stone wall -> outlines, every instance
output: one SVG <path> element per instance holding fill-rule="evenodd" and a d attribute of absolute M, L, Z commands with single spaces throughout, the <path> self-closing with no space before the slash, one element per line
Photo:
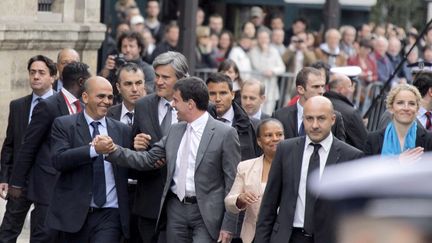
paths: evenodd
<path fill-rule="evenodd" d="M 100 23 L 100 1 L 92 0 L 54 0 L 51 12 L 38 12 L 38 0 L 0 0 L 0 119 L 0 144 L 4 141 L 9 110 L 9 101 L 21 97 L 31 92 L 28 83 L 27 61 L 33 56 L 39 54 L 45 55 L 56 61 L 58 50 L 67 47 L 76 49 L 81 56 L 82 61 L 88 64 L 95 74 L 97 65 L 97 52 L 105 36 L 105 25 Z M 3 217 L 4 201 L 0 199 L 0 222 Z"/>

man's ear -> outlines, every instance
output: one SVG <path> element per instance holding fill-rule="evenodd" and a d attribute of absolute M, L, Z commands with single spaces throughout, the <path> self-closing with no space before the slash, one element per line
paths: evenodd
<path fill-rule="evenodd" d="M 298 85 L 297 87 L 296 85 L 297 94 L 300 95 L 304 95 L 305 91 L 304 87 L 300 85 Z"/>

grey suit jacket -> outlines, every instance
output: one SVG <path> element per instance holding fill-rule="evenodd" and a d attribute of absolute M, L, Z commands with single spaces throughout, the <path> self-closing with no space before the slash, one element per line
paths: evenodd
<path fill-rule="evenodd" d="M 217 121 L 210 116 L 206 125 L 201 139 L 196 158 L 195 177 L 195 187 L 198 206 L 207 229 L 214 240 L 217 240 L 220 229 L 226 230 L 231 232 L 235 232 L 236 217 L 225 210 L 224 203 L 225 196 L 229 193 L 235 177 L 237 164 L 240 160 L 240 146 L 238 136 L 235 129 L 222 123 Z M 168 135 L 154 145 L 152 149 L 148 151 L 134 151 L 120 147 L 114 152 L 107 157 L 107 160 L 118 164 L 118 165 L 130 167 L 139 170 L 151 170 L 156 168 L 155 164 L 158 159 L 166 158 L 167 168 L 167 179 L 164 188 L 158 218 L 158 226 L 162 225 L 166 219 L 165 204 L 167 195 L 171 186 L 176 165 L 177 153 L 179 146 L 187 125 L 184 121 L 179 123 L 172 125 Z"/>

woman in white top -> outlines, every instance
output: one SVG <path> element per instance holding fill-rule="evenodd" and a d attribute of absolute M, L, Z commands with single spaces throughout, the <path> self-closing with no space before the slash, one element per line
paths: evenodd
<path fill-rule="evenodd" d="M 225 205 L 227 210 L 233 213 L 238 213 L 241 211 L 245 210 L 245 215 L 240 236 L 243 242 L 244 243 L 249 243 L 253 241 L 255 234 L 256 223 L 262 197 L 264 191 L 272 161 L 275 154 L 278 143 L 284 139 L 283 125 L 278 120 L 271 118 L 261 121 L 257 128 L 257 142 L 263 151 L 263 155 L 257 158 L 252 159 L 240 162 L 237 169 L 237 174 L 233 185 L 230 192 L 225 199 Z"/>

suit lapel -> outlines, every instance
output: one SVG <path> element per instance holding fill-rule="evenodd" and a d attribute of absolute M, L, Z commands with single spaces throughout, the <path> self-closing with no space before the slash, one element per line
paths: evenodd
<path fill-rule="evenodd" d="M 159 126 L 158 109 L 160 97 L 155 94 L 151 101 L 151 107 L 148 108 L 152 110 L 147 114 L 149 115 L 151 120 L 151 124 L 154 126 L 154 130 L 159 138 L 162 138 L 162 131 L 160 125 Z"/>
<path fill-rule="evenodd" d="M 288 123 L 293 125 L 288 129 L 291 129 L 294 135 L 294 137 L 298 137 L 298 125 L 297 114 L 298 112 L 297 105 L 294 105 L 294 107 L 292 111 L 290 113 L 288 117 L 288 119 L 291 119 L 291 122 Z"/>
<path fill-rule="evenodd" d="M 107 132 L 110 137 L 111 137 L 115 144 L 123 144 L 121 140 L 120 131 L 120 129 L 117 129 L 117 128 L 114 123 L 109 117 L 105 117 L 107 126 Z M 113 171 L 116 180 L 117 182 L 117 171 L 118 167 L 116 163 L 112 163 Z"/>
<path fill-rule="evenodd" d="M 196 171 L 200 164 L 206 151 L 209 144 L 213 136 L 215 128 L 215 122 L 213 118 L 209 116 L 209 118 L 205 127 L 197 152 L 196 158 L 195 171 Z"/>
<path fill-rule="evenodd" d="M 179 127 L 178 129 L 171 129 L 169 135 L 169 139 L 167 138 L 165 149 L 168 150 L 167 145 L 168 143 L 176 149 L 173 149 L 173 153 L 168 155 L 167 156 L 167 161 L 173 161 L 171 162 L 167 162 L 168 166 L 167 170 L 169 175 L 173 176 L 176 165 L 177 155 L 178 149 L 179 151 L 181 141 L 186 130 L 186 123 L 182 123 Z"/>
<path fill-rule="evenodd" d="M 61 113 L 61 115 L 70 115 L 69 110 L 67 106 L 65 98 L 62 92 L 60 92 L 58 93 L 56 98 L 58 102 L 58 106 L 59 110 Z"/>
<path fill-rule="evenodd" d="M 78 129 L 77 130 L 78 136 L 80 137 L 84 144 L 86 144 L 92 141 L 92 137 L 91 137 L 89 128 L 86 120 L 83 113 L 79 113 L 77 117 L 77 125 Z"/>
<path fill-rule="evenodd" d="M 293 177 L 294 181 L 293 186 L 294 184 L 294 191 L 297 192 L 299 187 L 301 173 L 304 150 L 305 142 L 305 137 L 302 137 L 296 141 L 296 146 L 294 150 L 292 150 L 296 152 L 291 153 L 293 158 L 291 162 L 294 164 L 293 171 L 290 173 Z"/>
<path fill-rule="evenodd" d="M 339 161 L 340 157 L 340 149 L 339 142 L 340 142 L 337 138 L 333 136 L 333 142 L 331 147 L 330 148 L 329 154 L 326 162 L 325 167 L 329 166 L 330 165 L 335 164 Z"/>

